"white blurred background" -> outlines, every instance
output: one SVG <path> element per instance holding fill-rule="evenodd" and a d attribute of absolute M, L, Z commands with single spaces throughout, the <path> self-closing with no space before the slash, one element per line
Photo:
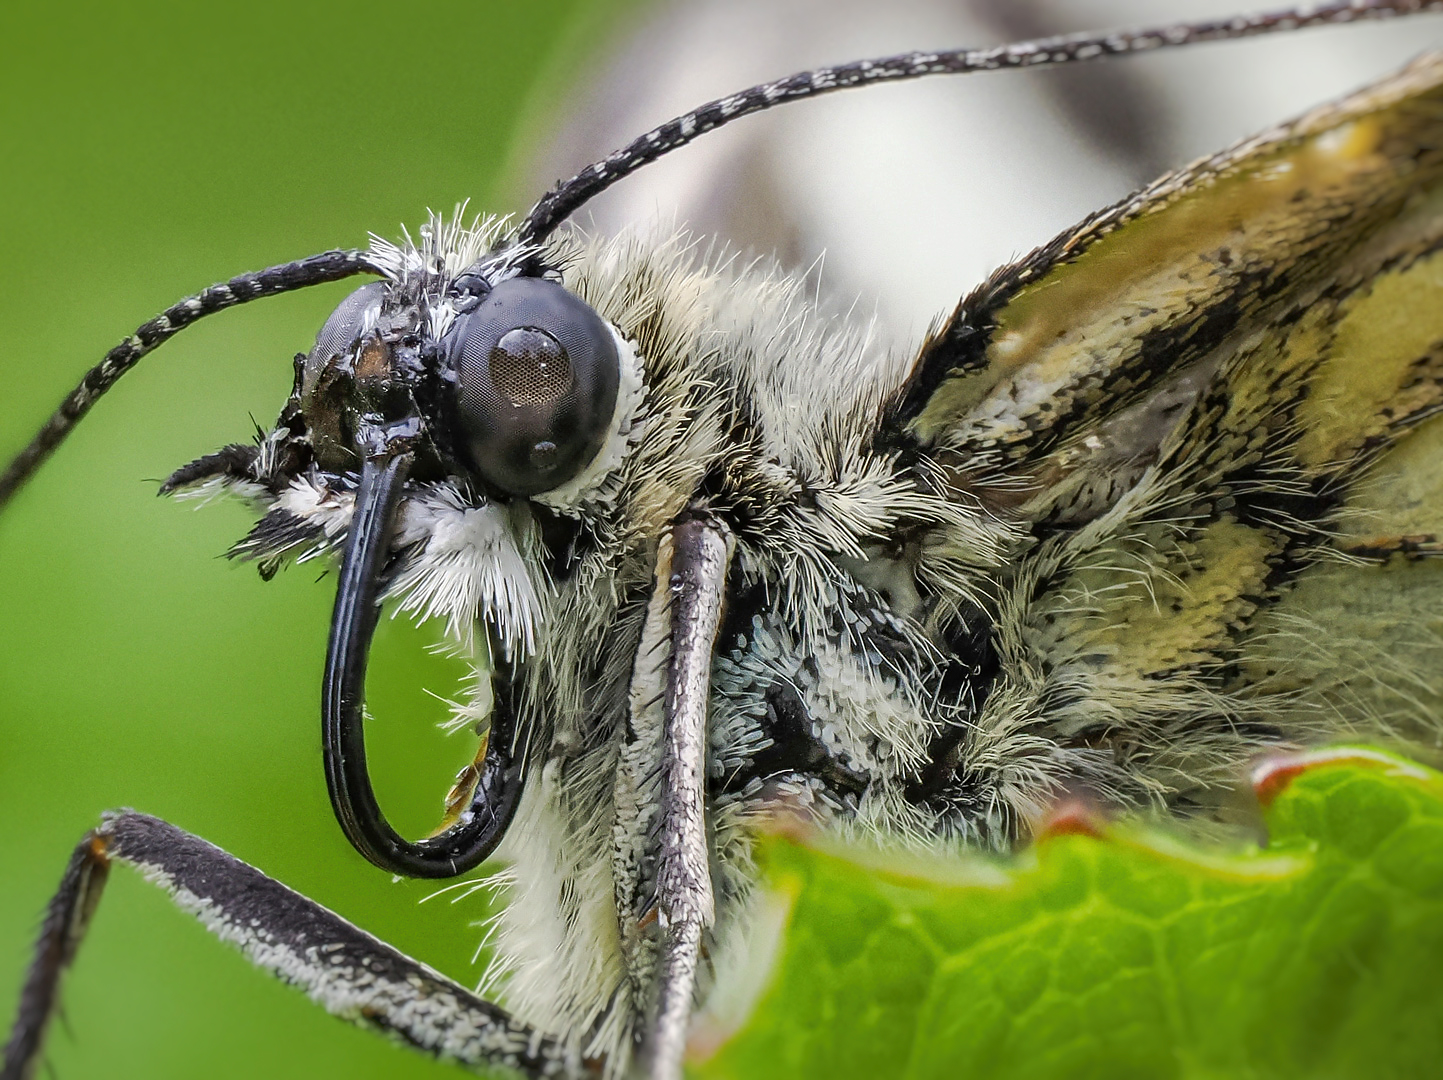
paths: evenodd
<path fill-rule="evenodd" d="M 989 73 L 848 91 L 742 120 L 647 168 L 597 199 L 577 220 L 606 232 L 655 218 L 680 221 L 751 253 L 772 253 L 791 268 L 809 268 L 826 252 L 818 277 L 820 293 L 835 304 L 875 314 L 896 340 L 913 340 L 987 273 L 1161 173 L 1377 78 L 1423 50 L 1443 44 L 1443 18 L 1427 16 L 1403 22 L 1320 29 L 1088 64 L 1055 71 Z M 642 7 L 593 69 L 572 80 L 573 95 L 549 107 L 566 120 L 556 135 L 523 150 L 525 191 L 538 192 L 656 124 L 710 99 L 804 68 L 909 50 L 983 45 L 1062 32 L 1153 24 L 1244 11 L 1247 0 L 801 0 L 667 0 Z"/>

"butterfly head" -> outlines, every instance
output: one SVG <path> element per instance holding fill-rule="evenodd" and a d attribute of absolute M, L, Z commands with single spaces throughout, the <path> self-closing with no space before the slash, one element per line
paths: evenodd
<path fill-rule="evenodd" d="M 264 575 L 288 560 L 339 551 L 341 564 L 323 684 L 323 738 L 328 781 L 336 814 L 358 851 L 389 871 L 416 876 L 453 876 L 485 857 L 502 837 L 523 785 L 524 749 L 507 717 L 492 716 L 482 752 L 449 798 L 448 828 L 414 844 L 390 829 L 371 789 L 361 731 L 367 661 L 381 599 L 394 594 L 419 615 L 442 617 L 463 644 L 480 631 L 500 685 L 514 677 L 517 662 L 537 648 L 556 546 L 542 541 L 542 516 L 561 534 L 578 530 L 582 502 L 615 475 L 643 393 L 637 352 L 616 327 L 561 281 L 558 265 L 541 247 L 503 243 L 497 221 L 467 228 L 433 219 L 417 244 L 376 241 L 365 260 L 381 278 L 356 288 L 329 314 L 309 352 L 297 357 L 293 391 L 279 422 L 254 448 L 231 447 L 183 467 L 166 484 L 167 491 L 234 489 L 254 497 L 266 513 L 235 553 L 257 559 Z"/>
<path fill-rule="evenodd" d="M 614 430 L 623 363 L 634 360 L 626 342 L 595 310 L 561 284 L 555 270 L 537 270 L 505 252 L 476 259 L 448 274 L 446 253 L 387 248 L 379 250 L 377 261 L 387 278 L 357 288 L 332 312 L 300 366 L 296 397 L 316 464 L 333 475 L 356 471 L 365 460 L 409 454 L 409 472 L 415 479 L 455 478 L 500 502 L 552 492 L 585 474 Z"/>

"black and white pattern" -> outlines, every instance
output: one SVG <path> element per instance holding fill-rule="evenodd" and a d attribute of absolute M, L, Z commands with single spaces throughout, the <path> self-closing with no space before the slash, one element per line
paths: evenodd
<path fill-rule="evenodd" d="M 59 982 L 80 944 L 112 863 L 130 865 L 221 940 L 238 947 L 251 963 L 299 989 L 329 1013 L 441 1059 L 479 1067 L 505 1066 L 531 1077 L 584 1076 L 589 1070 L 554 1041 L 512 1018 L 502 1010 L 218 848 L 160 819 L 128 811 L 112 814 L 78 845 L 42 929 L 41 940 L 22 998 L 22 1011 L 5 1052 L 4 1080 L 29 1080 L 38 1070 L 44 1035 L 58 1003 Z"/>
<path fill-rule="evenodd" d="M 916 51 L 802 72 L 711 101 L 648 132 L 560 184 L 534 205 L 517 232 L 522 242 L 539 243 L 588 200 L 626 176 L 666 154 L 727 123 L 789 101 L 882 82 L 907 80 L 930 76 L 1055 65 L 1220 40 L 1230 40 L 1324 24 L 1339 24 L 1443 9 L 1438 0 L 1345 0 L 1336 3 L 1308 5 L 1273 12 L 1132 31 L 1066 35 L 989 48 Z"/>
<path fill-rule="evenodd" d="M 6 503 L 86 414 L 98 399 L 143 357 L 200 318 L 250 301 L 375 270 L 364 251 L 336 250 L 240 276 L 183 299 L 138 327 L 135 333 L 109 351 L 66 398 L 28 445 L 9 463 L 0 478 L 0 507 Z"/>
<path fill-rule="evenodd" d="M 270 573 L 282 561 L 345 552 L 323 697 L 333 806 L 355 846 L 380 866 L 427 877 L 458 874 L 506 837 L 493 985 L 506 1008 L 478 998 L 200 840 L 152 818 L 122 812 L 81 843 L 46 922 L 4 1080 L 33 1071 L 46 1021 L 111 859 L 132 863 L 217 934 L 333 1012 L 445 1058 L 542 1075 L 679 1075 L 689 1016 L 735 972 L 757 915 L 750 844 L 759 821 L 789 813 L 835 833 L 925 851 L 1014 844 L 1058 793 L 1080 785 L 1112 805 L 1209 815 L 1227 776 L 1258 751 L 1336 730 L 1435 732 L 1437 712 L 1398 705 L 1439 693 L 1436 663 L 1403 636 L 1436 609 L 1434 503 L 1371 471 L 1399 445 L 1435 452 L 1424 424 L 1443 404 L 1439 339 L 1376 331 L 1392 290 L 1428 290 L 1441 251 L 1443 59 L 1427 58 L 1392 79 L 1160 182 L 997 273 L 912 355 L 811 301 L 802 280 L 670 234 L 601 239 L 550 230 L 591 193 L 705 130 L 776 103 L 874 81 L 1061 61 L 1443 7 L 1443 3 L 1352 3 L 1138 34 L 1073 36 L 992 50 L 917 54 L 814 71 L 725 98 L 658 129 L 541 203 L 516 236 L 499 220 L 430 222 L 417 241 L 331 254 L 220 285 L 164 314 L 104 362 L 6 475 L 11 492 L 120 373 L 188 321 L 248 298 L 371 269 L 380 276 L 297 366 L 295 391 L 272 432 L 178 470 L 168 489 L 237 492 L 264 515 L 238 549 Z M 561 282 L 606 325 L 623 387 L 571 485 L 529 497 L 463 467 L 447 428 L 440 341 L 486 292 L 519 277 Z M 451 794 L 459 812 L 436 837 L 411 845 L 389 830 L 371 794 L 360 737 L 369 638 L 383 596 L 442 624 L 475 667 L 476 693 L 456 717 L 492 740 Z M 1311 612 L 1354 600 L 1351 574 L 1365 571 L 1385 611 L 1351 616 L 1360 640 L 1339 644 Z M 1360 410 L 1331 408 L 1362 355 L 1389 384 Z M 1387 338 L 1378 354 L 1297 339 L 1317 329 Z M 452 828 L 490 821 L 471 861 L 448 856 Z M 1152 242 L 1093 257 L 1142 221 Z M 1332 679 L 1294 677 L 1336 645 Z M 333 754 L 335 726 L 348 728 L 350 764 Z M 1390 665 L 1370 662 L 1374 638 L 1390 642 Z M 1361 522 L 1409 526 L 1374 535 Z"/>

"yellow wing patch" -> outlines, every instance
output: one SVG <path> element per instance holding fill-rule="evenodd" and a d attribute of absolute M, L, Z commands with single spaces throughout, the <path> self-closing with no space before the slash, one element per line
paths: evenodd
<path fill-rule="evenodd" d="M 1151 675 L 1205 662 L 1230 630 L 1251 616 L 1269 573 L 1268 559 L 1282 546 L 1265 532 L 1225 519 L 1210 524 L 1195 537 L 1181 541 L 1171 540 L 1166 573 L 1157 573 L 1155 561 L 1148 574 L 1119 582 L 1116 572 L 1084 570 L 1061 588 L 1064 595 L 1073 589 L 1109 597 L 1075 627 L 1068 644 L 1080 654 L 1105 653 L 1113 664 L 1137 674 Z"/>
<path fill-rule="evenodd" d="M 965 301 L 951 321 L 925 345 L 908 389 L 908 433 L 919 445 L 998 467 L 1019 463 L 1085 434 L 1189 367 L 1235 353 L 1283 308 L 1308 301 L 1368 242 L 1443 179 L 1443 56 L 1432 54 L 1385 82 L 1168 177 L 1003 272 Z"/>
<path fill-rule="evenodd" d="M 1329 342 L 1309 393 L 1298 409 L 1298 424 L 1304 430 L 1297 446 L 1301 461 L 1321 467 L 1355 454 L 1367 441 L 1383 438 L 1396 421 L 1430 407 L 1439 400 L 1438 378 L 1443 372 L 1443 250 L 1401 268 L 1380 273 L 1342 307 L 1333 340 Z M 1429 233 L 1418 230 L 1419 237 L 1438 242 L 1434 234 L 1443 220 L 1443 193 L 1435 192 L 1430 204 Z"/>
<path fill-rule="evenodd" d="M 1044 774 L 1059 760 L 1111 797 L 1204 807 L 1262 745 L 1293 745 L 1346 732 L 1376 736 L 1396 731 L 1443 746 L 1443 557 L 1443 444 L 1443 56 L 1431 56 L 1380 85 L 1166 180 L 1045 249 L 1047 265 L 1020 264 L 963 304 L 951 341 L 958 350 L 909 430 L 952 483 L 971 488 L 1032 530 L 999 588 L 995 625 L 1003 671 L 982 710 L 969 760 L 979 769 L 1009 744 Z"/>

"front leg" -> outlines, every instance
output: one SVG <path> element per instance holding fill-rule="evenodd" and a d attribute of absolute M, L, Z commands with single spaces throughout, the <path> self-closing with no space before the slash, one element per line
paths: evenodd
<path fill-rule="evenodd" d="M 724 524 L 701 515 L 684 519 L 674 527 L 671 575 L 671 653 L 665 693 L 659 847 L 656 899 L 664 934 L 658 976 L 656 1014 L 648 1034 L 645 1058 L 651 1080 L 675 1080 L 679 1075 L 692 1008 L 703 930 L 713 922 L 714 906 L 704 816 L 706 731 L 713 650 L 721 620 L 725 582 L 730 559 L 731 536 Z"/>
<path fill-rule="evenodd" d="M 508 1013 L 211 844 L 157 818 L 128 811 L 112 813 L 77 846 L 48 909 L 21 997 L 0 1080 L 30 1080 L 39 1065 L 46 1028 L 56 1009 L 61 978 L 73 960 L 101 894 L 111 862 L 128 863 L 166 890 L 180 907 L 194 915 L 215 935 L 238 946 L 253 964 L 302 989 L 328 1012 L 440 1058 L 479 1068 L 508 1067 L 531 1078 L 582 1077 L 599 1073 L 600 1063 L 582 1063 L 551 1038 L 512 1018 Z"/>

